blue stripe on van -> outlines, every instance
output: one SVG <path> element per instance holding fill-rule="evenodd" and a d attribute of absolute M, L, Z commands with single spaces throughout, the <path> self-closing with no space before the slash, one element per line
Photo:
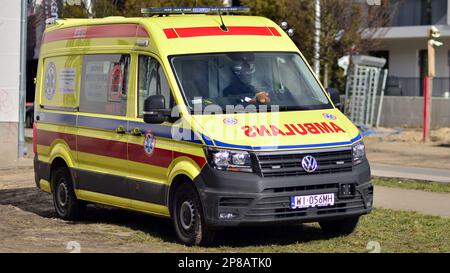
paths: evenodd
<path fill-rule="evenodd" d="M 324 143 L 314 144 L 296 145 L 292 145 L 270 146 L 255 146 L 237 145 L 225 143 L 215 140 L 216 145 L 222 147 L 239 149 L 256 150 L 269 150 L 286 149 L 309 148 L 320 148 L 334 146 L 349 145 L 361 139 L 361 134 L 357 134 L 359 135 L 349 141 L 340 142 Z"/>
<path fill-rule="evenodd" d="M 149 124 L 142 122 L 137 122 L 114 119 L 93 117 L 78 115 L 78 126 L 96 129 L 100 129 L 114 131 L 117 127 L 121 125 L 127 128 L 128 132 L 135 128 L 140 128 L 143 134 L 144 133 L 149 130 L 153 132 L 155 136 L 191 142 L 199 144 L 202 144 L 202 142 L 191 129 L 185 129 L 180 133 L 179 137 L 174 137 L 172 134 L 172 127 L 161 125 Z M 313 144 L 295 145 L 267 146 L 253 146 L 229 144 L 216 140 L 214 140 L 203 134 L 200 135 L 206 145 L 228 148 L 252 150 L 267 150 L 286 149 L 309 148 L 320 148 L 334 146 L 349 145 L 361 139 L 361 135 L 360 134 L 349 141 Z M 77 126 L 77 115 L 46 112 L 40 112 L 35 114 L 39 117 L 39 121 L 62 125 L 73 126 Z"/>
<path fill-rule="evenodd" d="M 70 126 L 76 126 L 77 115 L 65 114 L 63 114 L 47 112 L 38 112 L 40 113 L 36 113 L 36 117 L 39 117 L 39 121 L 50 123 L 58 124 L 62 124 Z"/>
<path fill-rule="evenodd" d="M 153 124 L 148 124 L 143 122 L 139 122 L 129 121 L 128 124 L 128 131 L 132 131 L 135 128 L 139 128 L 143 134 L 148 131 L 152 131 L 155 136 L 158 136 L 166 138 L 172 138 L 171 127 L 161 125 Z"/>
<path fill-rule="evenodd" d="M 125 120 L 114 119 L 102 118 L 93 117 L 78 115 L 78 119 L 77 126 L 91 128 L 106 130 L 115 131 L 119 126 L 123 126 L 125 129 L 127 125 L 127 121 Z"/>
<path fill-rule="evenodd" d="M 77 120 L 77 115 L 45 112 L 36 113 L 39 117 L 39 121 L 43 122 L 69 126 L 77 126 L 95 129 L 114 131 L 121 125 L 125 127 L 129 133 L 135 128 L 140 128 L 142 133 L 144 133 L 149 130 L 153 132 L 155 136 L 191 142 L 199 144 L 202 144 L 202 141 L 196 137 L 193 131 L 189 129 L 184 129 L 184 131 L 180 132 L 180 137 L 176 136 L 172 136 L 172 127 L 154 124 L 149 124 L 142 122 L 136 122 L 117 119 L 93 117 L 88 116 L 78 115 L 78 123 Z"/>
<path fill-rule="evenodd" d="M 205 144 L 210 146 L 214 146 L 214 141 L 210 138 L 207 136 L 203 134 L 200 135 L 202 136 L 204 143 L 205 141 Z"/>

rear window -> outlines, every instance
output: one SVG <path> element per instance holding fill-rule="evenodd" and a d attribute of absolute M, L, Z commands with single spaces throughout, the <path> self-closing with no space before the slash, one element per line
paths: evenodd
<path fill-rule="evenodd" d="M 70 108 L 75 109 L 78 107 L 79 99 L 79 89 L 82 71 L 82 56 L 73 55 L 69 56 L 51 57 L 45 59 L 43 67 L 42 91 L 40 94 L 40 104 L 45 107 L 49 107 Z"/>

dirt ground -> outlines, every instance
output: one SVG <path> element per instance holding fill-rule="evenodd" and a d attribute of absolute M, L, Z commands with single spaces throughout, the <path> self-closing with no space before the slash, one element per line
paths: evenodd
<path fill-rule="evenodd" d="M 448 252 L 449 238 L 446 234 L 450 223 L 448 219 L 407 212 L 375 209 L 371 214 L 363 216 L 357 230 L 352 235 L 344 237 L 334 237 L 323 233 L 317 224 L 293 225 L 286 225 L 270 227 L 256 227 L 225 229 L 219 233 L 213 246 L 208 248 L 196 247 L 186 247 L 176 242 L 172 224 L 169 220 L 112 208 L 89 205 L 85 219 L 78 222 L 69 222 L 56 218 L 52 202 L 51 196 L 38 190 L 34 185 L 32 167 L 0 170 L 0 252 L 31 252 L 60 253 L 76 251 L 78 245 L 80 252 L 117 252 L 121 253 L 160 252 L 164 253 L 175 252 L 226 252 L 230 253 L 247 252 L 368 252 L 369 243 L 374 241 L 381 244 L 383 252 Z"/>
<path fill-rule="evenodd" d="M 366 145 L 366 151 L 369 162 L 410 166 L 435 168 L 450 169 L 450 128 L 441 128 L 436 130 L 432 130 L 429 143 L 422 143 L 422 133 L 421 129 L 405 129 L 383 128 L 379 128 L 374 130 L 380 134 L 364 135 L 364 141 Z M 393 132 L 400 132 L 397 134 L 388 134 Z"/>
<path fill-rule="evenodd" d="M 9 170 L 0 170 L 0 253 L 9 252 L 40 252 L 49 253 L 73 252 L 72 246 L 79 244 L 81 252 L 119 252 L 123 253 L 158 252 L 227 252 L 244 251 L 248 246 L 250 251 L 262 251 L 258 247 L 270 248 L 275 245 L 280 245 L 284 249 L 296 244 L 299 239 L 309 243 L 326 239 L 318 227 L 298 225 L 286 227 L 270 227 L 254 229 L 244 228 L 237 233 L 235 229 L 225 230 L 215 239 L 220 247 L 205 248 L 195 247 L 187 247 L 176 242 L 175 234 L 170 220 L 113 208 L 89 205 L 84 221 L 72 222 L 65 221 L 56 217 L 52 201 L 51 195 L 41 192 L 35 187 L 32 168 L 18 168 Z M 360 248 L 359 252 L 366 251 L 364 241 Z M 302 234 L 300 238 L 291 234 Z M 281 251 L 275 247 L 272 251 Z"/>
<path fill-rule="evenodd" d="M 120 218 L 126 219 L 133 216 L 127 216 L 117 217 L 116 210 L 105 210 L 97 215 L 97 223 L 92 223 L 88 220 L 83 223 L 73 224 L 56 218 L 50 195 L 38 191 L 33 183 L 33 171 L 30 167 L 20 169 L 0 171 L 0 243 L 1 241 L 0 252 L 70 252 L 66 245 L 71 241 L 78 241 L 82 247 L 83 252 L 101 248 L 106 252 L 111 251 L 116 252 L 122 238 L 127 238 L 128 234 L 123 234 L 108 222 L 113 222 Z M 122 251 L 136 251 L 136 246 L 128 245 L 120 247 Z M 104 235 L 117 238 L 113 240 L 99 240 L 100 235 Z"/>
<path fill-rule="evenodd" d="M 269 247 L 273 251 L 281 251 L 269 246 L 283 244 L 285 252 L 299 240 L 291 234 L 302 232 L 301 240 L 307 243 L 322 244 L 323 236 L 318 227 L 310 226 L 296 226 L 240 230 L 239 233 L 232 229 L 222 232 L 217 239 L 219 247 L 210 249 L 185 247 L 176 242 L 171 221 L 150 216 L 106 207 L 89 205 L 86 219 L 81 222 L 67 222 L 57 218 L 53 206 L 51 196 L 38 190 L 34 183 L 34 173 L 30 162 L 29 166 L 12 169 L 0 169 L 0 252 L 71 252 L 73 241 L 80 244 L 82 252 L 190 252 L 217 251 L 234 252 L 252 245 Z M 421 132 L 417 130 L 406 130 L 396 135 L 381 134 L 365 136 L 364 140 L 366 144 L 368 157 L 371 162 L 450 169 L 450 128 L 443 128 L 432 133 L 432 143 L 421 144 Z M 378 130 L 386 132 L 394 129 L 383 128 Z"/>

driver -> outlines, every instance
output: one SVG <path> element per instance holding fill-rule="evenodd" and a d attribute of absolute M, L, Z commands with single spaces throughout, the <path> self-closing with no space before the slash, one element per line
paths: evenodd
<path fill-rule="evenodd" d="M 256 70 L 254 60 L 254 54 L 232 53 L 234 54 L 230 54 L 230 57 L 233 61 L 231 67 L 233 78 L 230 83 L 223 91 L 223 96 L 244 95 L 248 95 L 253 96 L 256 92 L 256 88 L 252 85 L 253 75 Z"/>

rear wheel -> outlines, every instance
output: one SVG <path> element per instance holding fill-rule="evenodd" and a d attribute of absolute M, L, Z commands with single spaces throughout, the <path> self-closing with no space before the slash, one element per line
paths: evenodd
<path fill-rule="evenodd" d="M 324 232 L 336 235 L 348 235 L 352 233 L 355 229 L 357 225 L 359 220 L 359 216 L 357 217 L 347 218 L 343 219 L 328 221 L 323 221 L 319 222 L 319 224 Z"/>
<path fill-rule="evenodd" d="M 86 203 L 82 201 L 77 199 L 74 190 L 71 176 L 67 167 L 61 167 L 57 169 L 52 177 L 53 191 L 53 198 L 55 210 L 59 217 L 65 220 L 76 220 L 80 219 L 83 215 L 86 207 Z"/>
<path fill-rule="evenodd" d="M 177 190 L 174 197 L 173 212 L 173 218 L 176 234 L 180 242 L 189 246 L 196 245 L 208 245 L 213 241 L 215 232 L 207 227 L 205 223 L 201 203 L 198 195 L 195 189 L 191 184 L 185 183 L 180 186 Z"/>

